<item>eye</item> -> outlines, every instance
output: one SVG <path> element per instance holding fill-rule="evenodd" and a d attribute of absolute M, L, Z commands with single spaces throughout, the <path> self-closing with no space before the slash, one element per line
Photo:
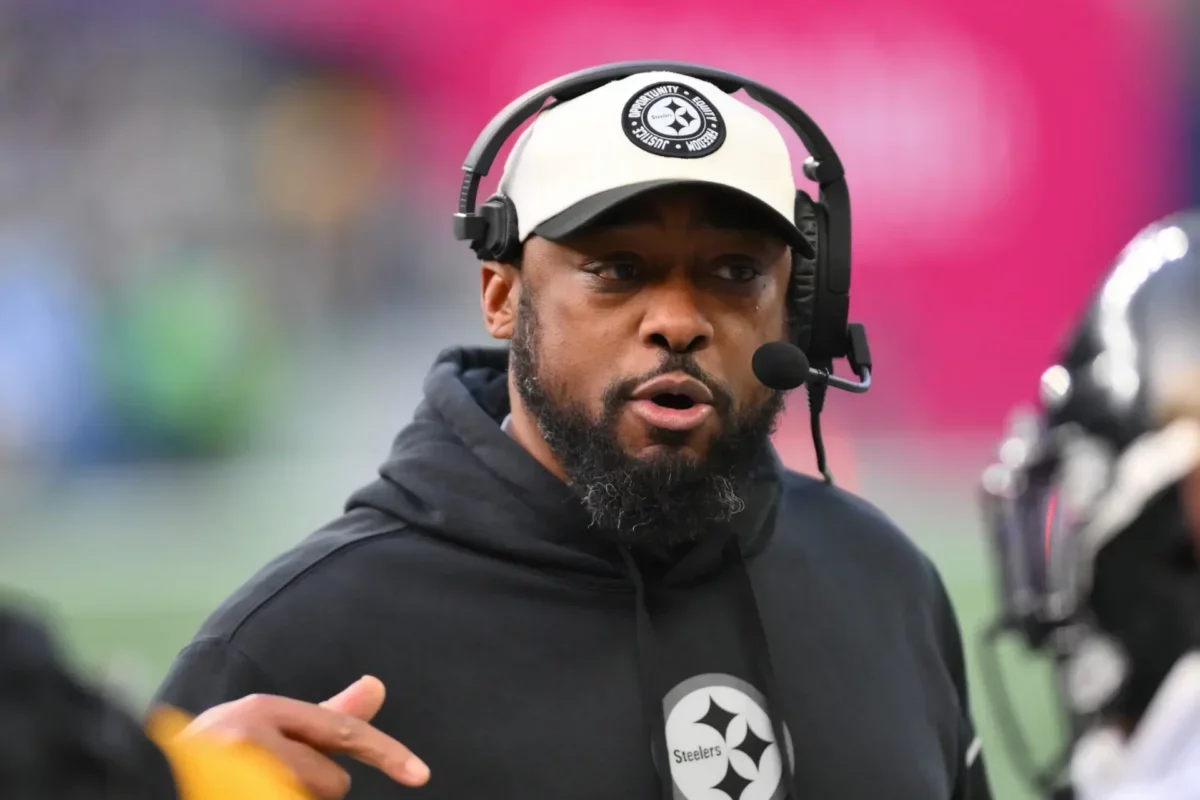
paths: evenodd
<path fill-rule="evenodd" d="M 756 279 L 762 275 L 762 270 L 753 265 L 742 263 L 731 263 L 718 266 L 713 273 L 718 279 L 735 283 L 747 283 Z"/>
<path fill-rule="evenodd" d="M 631 259 L 618 257 L 604 260 L 591 266 L 588 270 L 589 273 L 605 281 L 621 282 L 634 280 L 642 275 L 642 266 Z"/>

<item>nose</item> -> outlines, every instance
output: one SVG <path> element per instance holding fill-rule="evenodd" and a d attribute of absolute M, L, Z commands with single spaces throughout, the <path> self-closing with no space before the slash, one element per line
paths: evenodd
<path fill-rule="evenodd" d="M 641 339 L 650 346 L 674 353 L 694 353 L 707 347 L 712 342 L 713 328 L 697 302 L 690 281 L 679 280 L 646 292 L 647 309 L 641 324 Z"/>

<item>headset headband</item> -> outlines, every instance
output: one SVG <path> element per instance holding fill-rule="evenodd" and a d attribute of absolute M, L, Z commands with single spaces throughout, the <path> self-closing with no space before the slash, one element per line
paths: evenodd
<path fill-rule="evenodd" d="M 829 211 L 827 246 L 830 250 L 825 291 L 834 294 L 847 294 L 850 288 L 849 251 L 850 222 L 848 190 L 841 161 L 827 137 L 815 122 L 793 102 L 779 93 L 755 81 L 726 71 L 700 65 L 666 61 L 632 61 L 599 66 L 577 71 L 534 88 L 510 103 L 491 120 L 472 145 L 463 167 L 464 175 L 455 222 L 456 236 L 461 239 L 476 239 L 486 222 L 475 214 L 479 183 L 488 173 L 503 145 L 521 125 L 540 111 L 548 99 L 563 101 L 586 93 L 606 83 L 640 73 L 656 71 L 670 71 L 707 81 L 729 94 L 741 90 L 778 114 L 798 136 L 811 156 L 804 164 L 804 174 L 819 185 L 819 199 Z"/>
<path fill-rule="evenodd" d="M 798 136 L 810 155 L 803 165 L 804 174 L 819 185 L 818 202 L 825 216 L 818 260 L 814 330 L 824 330 L 830 323 L 844 325 L 851 283 L 851 221 L 849 196 L 842 163 L 821 128 L 791 100 L 756 81 L 716 68 L 671 61 L 634 61 L 603 65 L 574 72 L 536 87 L 510 103 L 489 122 L 472 145 L 463 167 L 464 174 L 453 231 L 459 240 L 479 241 L 487 234 L 489 221 L 475 212 L 480 179 L 487 175 L 503 144 L 521 125 L 539 112 L 550 98 L 563 102 L 618 79 L 645 72 L 670 71 L 710 82 L 729 94 L 742 90 L 780 116 Z M 819 351 L 823 358 L 841 357 L 847 352 L 846 332 L 838 329 Z"/>
<path fill-rule="evenodd" d="M 497 114 L 481 132 L 468 153 L 463 169 L 466 174 L 460 195 L 459 212 L 468 214 L 474 211 L 479 179 L 487 175 L 504 142 L 526 121 L 537 113 L 550 97 L 562 101 L 587 93 L 606 83 L 644 72 L 670 71 L 707 81 L 730 94 L 740 89 L 778 114 L 796 132 L 812 158 L 805 165 L 805 175 L 823 188 L 844 179 L 844 169 L 829 140 L 813 120 L 794 103 L 779 93 L 759 83 L 729 72 L 701 65 L 664 61 L 634 61 L 599 66 L 577 71 L 534 88 L 512 102 Z"/>

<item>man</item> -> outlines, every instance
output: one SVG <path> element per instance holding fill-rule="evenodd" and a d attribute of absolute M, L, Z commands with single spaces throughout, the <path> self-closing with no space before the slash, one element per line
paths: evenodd
<path fill-rule="evenodd" d="M 1141 232 L 1123 251 L 1057 363 L 1044 373 L 1041 384 L 1042 410 L 1036 418 L 1022 417 L 1001 451 L 1002 460 L 984 474 L 987 515 L 1001 568 L 1004 604 L 1003 627 L 1020 633 L 1031 647 L 1055 657 L 1072 732 L 1066 778 L 1051 771 L 1033 777 L 1041 790 L 1057 797 L 1072 789 L 1077 800 L 1162 800 L 1200 797 L 1200 242 L 1200 212 L 1169 217 Z"/>
<path fill-rule="evenodd" d="M 781 467 L 768 440 L 784 399 L 755 380 L 750 361 L 758 346 L 786 338 L 796 304 L 792 249 L 811 258 L 812 246 L 792 221 L 795 188 L 786 143 L 767 117 L 709 83 L 678 74 L 648 73 L 614 81 L 544 110 L 515 146 L 500 187 L 518 213 L 520 254 L 508 263 L 482 263 L 482 315 L 492 337 L 512 341 L 509 350 L 449 350 L 439 357 L 425 384 L 425 401 L 399 436 L 378 481 L 351 497 L 345 515 L 263 570 L 208 620 L 167 677 L 159 699 L 194 712 L 253 693 L 306 701 L 328 696 L 367 670 L 384 681 L 392 697 L 375 719 L 376 727 L 406 744 L 433 773 L 421 794 L 429 798 L 760 798 L 987 798 L 986 779 L 970 719 L 959 631 L 936 569 L 880 513 L 862 501 Z M 710 110 L 723 132 L 683 158 L 620 121 L 637 100 L 665 84 Z M 355 798 L 391 797 L 396 789 L 386 775 L 348 763 Z M 265 729 L 254 713 L 221 710 L 226 730 Z"/>

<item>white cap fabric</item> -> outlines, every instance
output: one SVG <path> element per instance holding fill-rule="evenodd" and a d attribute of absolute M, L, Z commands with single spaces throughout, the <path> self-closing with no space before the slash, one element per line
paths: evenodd
<path fill-rule="evenodd" d="M 720 186 L 759 202 L 787 241 L 807 257 L 813 257 L 812 246 L 794 225 L 796 188 L 789 153 L 781 133 L 766 116 L 708 82 L 672 72 L 646 72 L 617 80 L 543 111 L 517 141 L 508 159 L 498 190 L 516 207 L 521 242 L 534 233 L 557 240 L 583 227 L 614 206 L 650 190 L 673 184 L 703 184 Z"/>

